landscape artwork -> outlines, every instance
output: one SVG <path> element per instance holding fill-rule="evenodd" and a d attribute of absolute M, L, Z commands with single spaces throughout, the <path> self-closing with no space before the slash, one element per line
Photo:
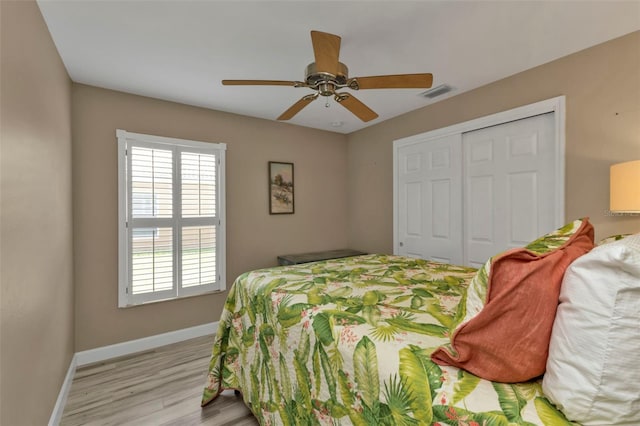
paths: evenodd
<path fill-rule="evenodd" d="M 294 174 L 293 163 L 273 162 L 269 162 L 269 210 L 270 214 L 294 214 Z"/>

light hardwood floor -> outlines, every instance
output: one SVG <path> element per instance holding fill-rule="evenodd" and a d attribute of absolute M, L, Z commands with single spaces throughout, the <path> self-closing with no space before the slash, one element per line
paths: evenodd
<path fill-rule="evenodd" d="M 242 401 L 242 397 L 227 391 L 203 409 L 200 403 L 214 336 L 205 336 L 133 355 L 77 368 L 60 424 L 64 426 L 87 425 L 167 425 L 256 426 L 258 422 Z"/>

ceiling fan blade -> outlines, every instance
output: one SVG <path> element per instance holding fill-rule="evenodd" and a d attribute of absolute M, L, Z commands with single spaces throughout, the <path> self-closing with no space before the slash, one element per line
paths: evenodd
<path fill-rule="evenodd" d="M 268 80 L 222 80 L 222 85 L 266 85 L 289 86 L 295 86 L 304 83 L 300 82 L 292 81 Z"/>
<path fill-rule="evenodd" d="M 418 74 L 385 75 L 381 76 L 356 77 L 352 79 L 356 82 L 356 87 L 349 86 L 350 88 L 359 89 L 373 89 L 396 88 L 431 88 L 433 81 L 433 76 L 429 73 L 422 73 Z"/>
<path fill-rule="evenodd" d="M 335 95 L 335 100 L 340 104 L 346 108 L 363 121 L 366 122 L 370 121 L 378 117 L 378 114 L 376 113 L 352 95 L 345 93 L 340 93 Z"/>
<path fill-rule="evenodd" d="M 340 36 L 318 31 L 311 31 L 311 35 L 316 67 L 317 72 L 325 72 L 334 75 L 338 75 L 339 69 L 339 56 L 341 40 Z"/>
<path fill-rule="evenodd" d="M 288 120 L 292 118 L 305 107 L 311 102 L 315 100 L 319 96 L 316 94 L 311 94 L 305 96 L 299 100 L 277 118 L 277 120 Z"/>

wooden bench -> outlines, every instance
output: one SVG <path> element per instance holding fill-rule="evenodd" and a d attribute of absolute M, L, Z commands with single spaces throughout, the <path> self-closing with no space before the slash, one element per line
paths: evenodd
<path fill-rule="evenodd" d="M 317 252 L 283 255 L 277 257 L 279 266 L 299 264 L 311 262 L 332 259 L 340 258 L 363 255 L 368 253 L 350 249 L 341 249 L 337 250 L 333 250 Z"/>

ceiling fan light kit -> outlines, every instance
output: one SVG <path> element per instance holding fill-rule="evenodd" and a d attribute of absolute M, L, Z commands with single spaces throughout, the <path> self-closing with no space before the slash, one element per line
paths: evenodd
<path fill-rule="evenodd" d="M 311 36 L 314 53 L 315 61 L 306 67 L 305 81 L 255 80 L 222 80 L 222 85 L 271 85 L 301 87 L 310 88 L 316 92 L 304 96 L 278 117 L 278 120 L 288 120 L 292 118 L 305 107 L 320 96 L 328 97 L 333 96 L 335 101 L 347 109 L 363 121 L 367 122 L 379 117 L 376 113 L 350 93 L 336 91 L 342 89 L 359 90 L 370 89 L 427 88 L 431 87 L 433 78 L 430 73 L 373 76 L 348 78 L 348 66 L 339 61 L 339 55 L 341 40 L 339 36 L 318 31 L 311 31 Z"/>

